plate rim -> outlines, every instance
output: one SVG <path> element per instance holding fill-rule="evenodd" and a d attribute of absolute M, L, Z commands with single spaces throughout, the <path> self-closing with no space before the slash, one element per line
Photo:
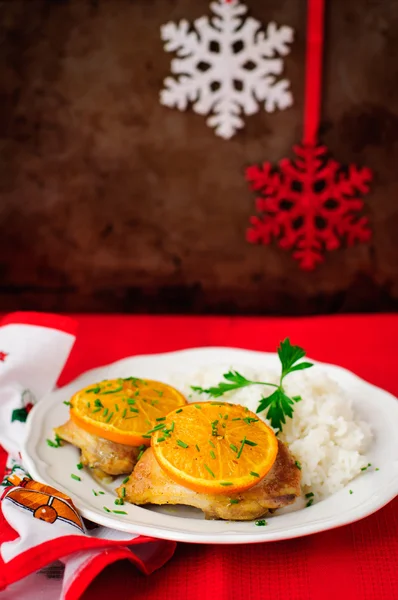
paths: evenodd
<path fill-rule="evenodd" d="M 229 544 L 257 543 L 286 540 L 311 535 L 347 525 L 355 522 L 373 514 L 390 502 L 398 495 L 398 476 L 395 476 L 383 489 L 382 497 L 376 495 L 374 499 L 370 498 L 358 506 L 352 507 L 346 512 L 342 512 L 331 518 L 324 517 L 321 521 L 316 520 L 310 524 L 306 523 L 298 524 L 291 530 L 275 532 L 256 529 L 252 533 L 242 532 L 232 532 L 225 537 L 218 533 L 183 532 L 169 527 L 159 529 L 155 526 L 142 525 L 125 521 L 116 515 L 112 516 L 91 508 L 83 501 L 73 498 L 73 493 L 67 489 L 67 493 L 72 496 L 73 502 L 83 517 L 100 525 L 128 533 L 148 536 L 154 538 L 189 543 L 230 545 Z M 49 401 L 54 393 L 77 383 L 82 379 L 102 370 L 118 366 L 134 359 L 156 359 L 184 354 L 188 354 L 226 351 L 239 352 L 266 357 L 277 357 L 276 353 L 229 346 L 204 346 L 181 349 L 174 351 L 132 355 L 116 361 L 87 370 L 82 373 L 62 387 L 57 387 L 46 395 L 38 402 L 38 407 Z M 31 455 L 30 447 L 35 440 L 33 432 L 37 419 L 40 423 L 39 415 L 45 414 L 35 406 L 28 416 L 25 439 L 21 451 L 23 462 L 27 467 L 30 474 L 36 479 L 46 482 L 40 467 L 36 467 L 36 462 L 49 466 L 37 456 L 35 460 Z M 315 364 L 339 372 L 343 372 L 354 380 L 378 392 L 388 396 L 391 400 L 398 401 L 396 397 L 388 391 L 373 384 L 348 369 L 332 363 L 327 363 L 309 358 Z M 51 485 L 55 483 L 46 481 Z"/>

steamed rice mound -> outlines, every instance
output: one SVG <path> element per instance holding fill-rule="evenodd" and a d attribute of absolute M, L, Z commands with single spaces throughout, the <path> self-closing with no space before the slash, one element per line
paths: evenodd
<path fill-rule="evenodd" d="M 365 453 L 369 447 L 372 437 L 371 430 L 368 424 L 356 418 L 351 402 L 342 388 L 319 367 L 315 366 L 310 370 L 293 373 L 284 379 L 284 388 L 289 396 L 301 395 L 302 400 L 294 405 L 293 419 L 287 418 L 283 430 L 278 437 L 285 442 L 301 466 L 303 493 L 313 492 L 316 499 L 321 499 L 341 489 L 357 476 L 368 463 Z M 279 383 L 276 373 L 255 370 L 246 366 L 234 365 L 215 366 L 187 375 L 173 377 L 171 383 L 181 390 L 191 402 L 205 401 L 208 397 L 193 392 L 190 386 L 210 387 L 218 384 L 223 379 L 222 375 L 232 368 L 253 381 L 266 381 L 272 383 Z M 219 399 L 246 406 L 255 413 L 261 396 L 269 396 L 273 389 L 267 386 L 256 385 L 226 393 Z M 264 413 L 257 415 L 269 424 Z"/>

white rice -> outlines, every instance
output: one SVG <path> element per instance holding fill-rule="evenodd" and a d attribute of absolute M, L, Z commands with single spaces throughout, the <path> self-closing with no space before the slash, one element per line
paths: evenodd
<path fill-rule="evenodd" d="M 342 388 L 319 367 L 314 366 L 311 370 L 292 373 L 284 380 L 284 388 L 289 396 L 301 395 L 302 400 L 295 404 L 293 419 L 287 418 L 283 430 L 278 437 L 285 442 L 302 467 L 302 483 L 303 493 L 313 492 L 316 499 L 322 499 L 347 485 L 368 463 L 365 453 L 369 446 L 372 438 L 371 429 L 367 423 L 356 419 L 350 400 Z M 170 383 L 179 389 L 192 402 L 203 401 L 207 398 L 192 391 L 190 385 L 207 388 L 216 385 L 223 380 L 223 374 L 232 369 L 230 365 L 219 365 L 203 369 L 195 373 L 180 375 L 176 374 L 170 379 Z M 269 396 L 273 388 L 260 385 L 255 385 L 225 394 L 219 399 L 246 406 L 255 413 L 261 396 Z M 259 371 L 235 363 L 232 368 L 251 380 L 278 383 L 278 378 L 275 373 Z M 263 412 L 259 417 L 269 424 Z"/>

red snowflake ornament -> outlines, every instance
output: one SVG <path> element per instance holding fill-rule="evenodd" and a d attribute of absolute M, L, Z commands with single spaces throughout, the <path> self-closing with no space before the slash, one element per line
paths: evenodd
<path fill-rule="evenodd" d="M 357 242 L 367 242 L 371 236 L 367 217 L 357 215 L 363 209 L 363 202 L 359 196 L 367 193 L 372 176 L 370 169 L 350 165 L 348 169 L 344 169 L 334 160 L 327 157 L 327 148 L 323 146 L 296 146 L 294 150 L 296 155 L 296 160 L 282 159 L 277 170 L 268 162 L 260 166 L 250 166 L 246 171 L 246 177 L 252 189 L 262 194 L 256 200 L 256 207 L 261 216 L 250 217 L 251 226 L 247 233 L 247 240 L 252 243 L 268 244 L 275 238 L 282 249 L 293 250 L 293 256 L 304 270 L 311 270 L 324 260 L 324 250 L 336 250 L 341 246 L 344 238 L 349 246 Z"/>
<path fill-rule="evenodd" d="M 367 242 L 371 237 L 368 218 L 360 214 L 364 204 L 360 196 L 369 192 L 369 185 L 372 178 L 371 169 L 349 165 L 346 169 L 329 157 L 327 148 L 318 144 L 318 136 L 321 95 L 323 37 L 324 0 L 308 0 L 307 47 L 303 143 L 293 148 L 297 158 L 281 160 L 277 169 L 267 161 L 261 166 L 250 166 L 246 171 L 246 177 L 252 189 L 260 193 L 256 200 L 256 205 L 259 215 L 250 218 L 251 227 L 247 230 L 247 240 L 252 243 L 270 244 L 275 238 L 281 248 L 290 250 L 302 269 L 311 270 L 324 260 L 324 252 L 339 248 L 344 241 L 350 246 L 357 242 Z"/>

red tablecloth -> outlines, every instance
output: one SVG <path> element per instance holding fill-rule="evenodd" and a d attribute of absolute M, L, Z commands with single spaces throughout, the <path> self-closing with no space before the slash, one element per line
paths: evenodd
<path fill-rule="evenodd" d="M 368 600 L 398 598 L 398 500 L 396 499 L 377 513 L 353 525 L 295 540 L 266 544 L 235 546 L 204 546 L 180 544 L 174 558 L 162 569 L 149 577 L 142 576 L 125 563 L 116 564 L 101 574 L 84 595 L 84 600 L 103 600 L 111 598 L 157 600 L 161 599 L 186 600 L 255 600 L 266 597 L 291 600 L 333 599 Z M 398 396 L 397 359 L 398 315 L 354 316 L 290 319 L 198 317 L 106 316 L 83 316 L 78 318 L 80 326 L 76 345 L 59 383 L 64 384 L 83 371 L 133 354 L 163 352 L 189 347 L 213 345 L 233 346 L 273 352 L 280 340 L 289 335 L 293 343 L 302 344 L 312 358 L 341 365 Z"/>

